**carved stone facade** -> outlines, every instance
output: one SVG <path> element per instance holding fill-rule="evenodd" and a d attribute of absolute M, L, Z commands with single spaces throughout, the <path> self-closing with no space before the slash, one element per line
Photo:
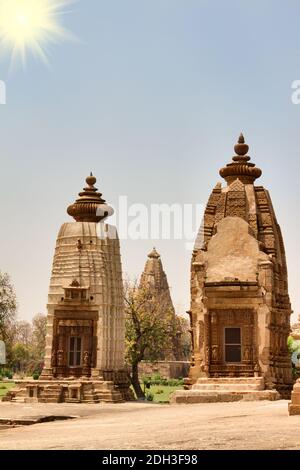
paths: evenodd
<path fill-rule="evenodd" d="M 210 195 L 193 253 L 191 267 L 191 305 L 190 318 L 193 341 L 193 355 L 189 378 L 186 383 L 192 390 L 202 392 L 199 384 L 209 380 L 226 379 L 236 388 L 239 382 L 244 384 L 244 396 L 248 388 L 245 380 L 260 376 L 259 392 L 261 397 L 261 383 L 265 390 L 276 391 L 282 397 L 288 397 L 292 386 L 291 362 L 287 346 L 287 338 L 289 334 L 291 307 L 288 293 L 287 270 L 283 240 L 268 191 L 263 186 L 255 186 L 253 181 L 261 175 L 261 170 L 249 161 L 248 148 L 242 134 L 235 148 L 236 154 L 233 158 L 233 162 L 220 170 L 220 175 L 228 182 L 225 188 L 219 182 Z M 176 402 L 184 401 L 183 392 Z"/>
<path fill-rule="evenodd" d="M 53 263 L 48 302 L 46 349 L 44 367 L 40 380 L 35 383 L 19 384 L 18 397 L 23 396 L 40 401 L 80 401 L 84 402 L 119 401 L 132 398 L 124 363 L 125 329 L 121 258 L 118 238 L 114 227 L 104 224 L 104 218 L 111 213 L 111 209 L 105 202 L 94 186 L 96 179 L 92 175 L 86 179 L 87 185 L 77 201 L 68 208 L 68 213 L 74 217 L 76 221 L 63 224 L 58 235 Z"/>

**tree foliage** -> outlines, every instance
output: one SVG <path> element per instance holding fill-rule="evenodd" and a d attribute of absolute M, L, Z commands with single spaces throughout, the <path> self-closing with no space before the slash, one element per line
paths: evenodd
<path fill-rule="evenodd" d="M 37 314 L 32 321 L 32 345 L 35 356 L 37 360 L 43 360 L 45 351 L 46 334 L 47 316 L 42 314 Z"/>
<path fill-rule="evenodd" d="M 130 283 L 128 280 L 125 285 L 125 290 L 126 338 L 126 361 L 131 367 L 131 380 L 138 398 L 145 397 L 139 382 L 138 369 L 139 363 L 147 357 L 147 360 L 154 362 L 160 358 L 162 350 L 172 349 L 173 324 L 172 319 L 173 313 L 165 303 L 163 296 L 153 295 L 149 289 L 138 287 L 137 282 Z"/>
<path fill-rule="evenodd" d="M 16 295 L 12 284 L 9 275 L 5 273 L 0 272 L 0 339 L 6 342 L 9 342 L 11 334 L 12 326 L 16 318 L 17 306 Z"/>
<path fill-rule="evenodd" d="M 178 347 L 180 358 L 183 360 L 189 360 L 190 358 L 192 346 L 191 342 L 190 323 L 187 319 L 181 316 L 176 315 L 176 329 L 178 336 Z"/>

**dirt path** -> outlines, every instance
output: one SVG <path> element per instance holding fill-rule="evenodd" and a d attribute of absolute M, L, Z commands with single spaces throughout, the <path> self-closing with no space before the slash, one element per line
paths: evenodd
<path fill-rule="evenodd" d="M 39 424 L 0 431 L 0 449 L 202 449 L 300 449 L 300 416 L 287 416 L 287 401 L 265 402 L 243 402 L 170 406 L 145 403 L 130 403 L 114 405 L 71 405 L 67 404 L 53 405 L 25 405 L 0 403 L 0 417 L 32 417 L 52 414 L 59 415 L 78 416 L 78 419 Z"/>

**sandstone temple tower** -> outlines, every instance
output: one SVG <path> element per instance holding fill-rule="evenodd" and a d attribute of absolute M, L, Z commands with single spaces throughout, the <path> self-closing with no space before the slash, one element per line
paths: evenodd
<path fill-rule="evenodd" d="M 287 270 L 283 240 L 269 193 L 263 186 L 255 185 L 255 181 L 261 176 L 261 170 L 251 163 L 244 138 L 242 134 L 234 148 L 236 154 L 232 161 L 219 171 L 227 183 L 225 187 L 218 183 L 209 197 L 201 227 L 194 248 L 191 265 L 191 308 L 190 315 L 193 344 L 192 365 L 187 383 L 189 390 L 176 393 L 172 399 L 177 402 L 226 401 L 239 399 L 288 397 L 292 386 L 291 363 L 287 345 L 287 338 L 289 334 L 291 307 L 288 293 Z"/>
<path fill-rule="evenodd" d="M 122 273 L 119 242 L 114 227 L 104 224 L 104 219 L 113 212 L 95 187 L 96 179 L 92 174 L 86 180 L 87 186 L 80 194 L 75 203 L 68 207 L 68 214 L 76 220 L 63 224 L 58 235 L 53 262 L 48 301 L 48 307 L 45 364 L 39 381 L 25 384 L 20 384 L 19 396 L 25 395 L 29 398 L 41 401 L 97 402 L 102 401 L 120 401 L 131 398 L 127 376 L 124 365 L 124 349 L 125 339 Z"/>
<path fill-rule="evenodd" d="M 162 303 L 164 312 L 168 315 L 170 323 L 170 331 L 173 332 L 172 339 L 172 347 L 168 350 L 162 351 L 162 355 L 161 359 L 173 361 L 181 359 L 180 355 L 179 340 L 178 335 L 180 334 L 176 327 L 176 318 L 175 311 L 171 297 L 167 277 L 162 265 L 161 256 L 154 247 L 153 250 L 149 253 L 140 281 L 140 288 L 149 290 L 152 294 L 152 295 L 157 297 L 158 301 Z"/>

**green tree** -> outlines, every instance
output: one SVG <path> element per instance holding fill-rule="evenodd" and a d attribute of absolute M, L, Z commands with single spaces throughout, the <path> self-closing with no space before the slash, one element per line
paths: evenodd
<path fill-rule="evenodd" d="M 30 360 L 31 354 L 30 348 L 25 345 L 26 344 L 19 343 L 15 343 L 12 348 L 12 356 L 11 365 L 15 371 L 23 372 L 26 368 L 26 366 L 29 360 Z"/>
<path fill-rule="evenodd" d="M 0 271 L 0 339 L 4 341 L 6 344 L 7 360 L 10 361 L 12 347 L 13 343 L 14 333 L 14 327 L 16 318 L 17 310 L 17 304 L 16 295 L 12 284 L 9 275 Z"/>
<path fill-rule="evenodd" d="M 14 340 L 15 343 L 23 344 L 26 348 L 30 349 L 32 342 L 32 324 L 26 321 L 20 320 L 15 323 L 15 327 Z"/>
<path fill-rule="evenodd" d="M 126 320 L 126 361 L 131 367 L 130 379 L 138 398 L 146 398 L 140 384 L 138 368 L 140 362 L 147 356 L 147 360 L 154 362 L 160 358 L 161 351 L 172 347 L 172 338 L 170 328 L 173 312 L 166 310 L 164 298 L 157 295 L 154 296 L 149 290 L 138 287 L 137 282 L 132 283 L 126 282 L 124 291 Z"/>
<path fill-rule="evenodd" d="M 46 332 L 47 319 L 46 315 L 41 314 L 39 313 L 33 318 L 32 323 L 33 330 L 32 333 L 32 342 L 33 354 L 36 360 L 41 361 L 43 360 L 45 352 Z"/>
<path fill-rule="evenodd" d="M 189 360 L 191 353 L 191 342 L 190 323 L 187 319 L 181 316 L 176 315 L 176 322 L 177 340 L 177 344 L 178 354 L 179 360 Z"/>
<path fill-rule="evenodd" d="M 46 315 L 38 314 L 33 318 L 32 323 L 24 321 L 19 321 L 14 324 L 13 331 L 13 346 L 11 350 L 10 365 L 15 371 L 24 372 L 31 375 L 35 372 L 41 373 L 45 347 L 46 325 Z"/>
<path fill-rule="evenodd" d="M 289 336 L 287 342 L 288 347 L 291 357 L 292 369 L 294 378 L 296 378 L 299 376 L 300 362 L 300 341 L 299 339 L 295 339 L 291 336 Z"/>
<path fill-rule="evenodd" d="M 17 305 L 15 292 L 9 276 L 7 273 L 0 272 L 0 336 L 4 341 L 8 338 L 10 328 L 12 324 L 16 318 Z"/>

